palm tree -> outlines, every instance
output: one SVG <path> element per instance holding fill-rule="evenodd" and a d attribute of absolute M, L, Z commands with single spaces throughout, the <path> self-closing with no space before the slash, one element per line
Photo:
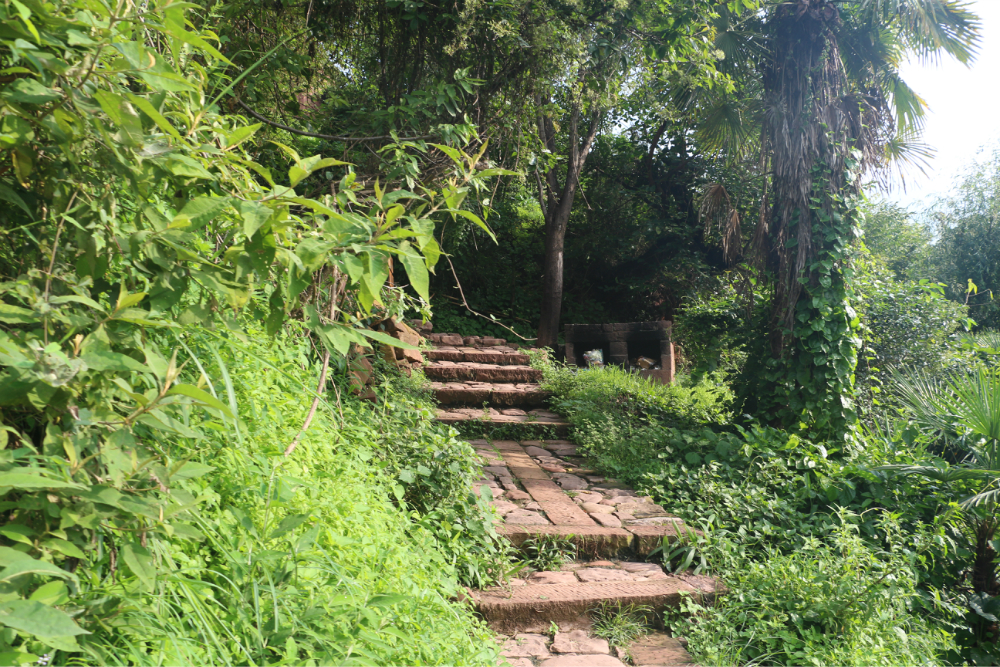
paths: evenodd
<path fill-rule="evenodd" d="M 965 63 L 971 62 L 979 39 L 978 20 L 959 0 L 798 0 L 768 3 L 763 13 L 724 16 L 717 40 L 735 75 L 745 77 L 738 89 L 744 97 L 718 99 L 700 130 L 703 138 L 736 155 L 756 151 L 769 178 L 769 189 L 753 236 L 743 253 L 749 264 L 765 272 L 773 292 L 768 329 L 771 360 L 763 374 L 769 385 L 759 409 L 785 426 L 805 422 L 819 438 L 844 438 L 856 420 L 851 399 L 858 324 L 850 305 L 849 246 L 859 227 L 854 199 L 860 192 L 862 175 L 883 171 L 890 157 L 917 162 L 928 153 L 916 142 L 926 105 L 900 77 L 898 68 L 908 55 L 931 59 L 947 53 Z M 731 227 L 740 222 L 721 205 L 724 189 L 712 188 L 702 210 Z M 732 238 L 731 228 L 722 237 Z"/>
<path fill-rule="evenodd" d="M 997 556 L 992 544 L 1000 522 L 1000 378 L 997 371 L 982 365 L 973 373 L 953 373 L 944 377 L 936 377 L 920 372 L 907 375 L 894 373 L 891 385 L 909 417 L 924 431 L 936 439 L 959 444 L 966 453 L 961 461 L 953 465 L 943 461 L 935 465 L 887 465 L 875 469 L 907 475 L 915 475 L 947 484 L 960 484 L 963 490 L 955 500 L 975 557 L 971 575 L 973 589 L 976 594 L 996 595 L 998 591 L 995 560 Z"/>

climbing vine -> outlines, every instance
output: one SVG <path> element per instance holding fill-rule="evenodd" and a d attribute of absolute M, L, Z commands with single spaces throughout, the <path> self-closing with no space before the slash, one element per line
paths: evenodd
<path fill-rule="evenodd" d="M 854 403 L 854 376 L 860 342 L 860 319 L 851 305 L 853 269 L 850 264 L 851 242 L 859 234 L 860 198 L 848 188 L 837 188 L 832 170 L 825 162 L 818 161 L 812 169 L 812 189 L 808 214 L 812 220 L 812 241 L 814 259 L 797 279 L 804 287 L 796 306 L 794 322 L 785 358 L 770 360 L 770 379 L 775 385 L 775 417 L 788 426 L 802 428 L 821 438 L 835 440 L 851 436 L 857 419 Z M 859 157 L 853 155 L 845 160 L 844 184 L 852 185 L 859 176 Z M 792 226 L 800 224 L 801 211 L 796 211 Z M 793 236 L 790 247 L 799 241 Z"/>

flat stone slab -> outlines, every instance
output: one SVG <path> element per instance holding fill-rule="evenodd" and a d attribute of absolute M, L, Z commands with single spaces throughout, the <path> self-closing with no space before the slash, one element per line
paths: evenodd
<path fill-rule="evenodd" d="M 529 446 L 522 443 L 524 446 L 524 450 L 529 456 L 536 457 L 540 457 L 551 458 L 552 454 L 548 450 L 535 446 Z"/>
<path fill-rule="evenodd" d="M 631 562 L 625 562 L 621 564 L 621 569 L 633 573 L 663 572 L 662 567 L 655 563 Z"/>
<path fill-rule="evenodd" d="M 574 475 L 566 473 L 557 473 L 552 476 L 558 484 L 565 490 L 583 490 L 588 488 L 589 484 L 583 479 Z"/>
<path fill-rule="evenodd" d="M 523 479 L 522 483 L 525 489 L 536 501 L 543 502 L 560 502 L 564 500 L 571 502 L 561 488 L 549 479 Z"/>
<path fill-rule="evenodd" d="M 663 580 L 649 581 L 622 581 L 568 584 L 531 584 L 510 588 L 496 588 L 471 592 L 477 608 L 494 630 L 506 634 L 521 632 L 546 631 L 555 623 L 564 631 L 587 628 L 589 624 L 588 612 L 604 601 L 651 606 L 657 614 L 666 607 L 680 604 L 683 592 L 695 597 L 708 593 L 682 577 L 674 576 Z"/>
<path fill-rule="evenodd" d="M 608 642 L 604 639 L 589 637 L 584 630 L 575 630 L 567 633 L 557 632 L 551 647 L 552 652 L 567 654 L 610 654 L 610 649 Z"/>
<path fill-rule="evenodd" d="M 529 577 L 528 582 L 532 584 L 573 584 L 578 582 L 576 575 L 572 572 L 543 571 L 534 573 Z"/>
<path fill-rule="evenodd" d="M 596 525 L 593 519 L 585 512 L 566 498 L 553 501 L 539 501 L 541 508 L 546 514 L 551 523 L 558 525 L 573 526 L 592 526 Z"/>
<path fill-rule="evenodd" d="M 602 526 L 613 528 L 622 528 L 622 521 L 614 515 L 608 514 L 602 514 L 596 513 L 590 515 L 592 519 Z"/>
<path fill-rule="evenodd" d="M 506 524 L 521 525 L 551 525 L 547 519 L 539 513 L 522 509 L 519 509 L 509 512 L 505 517 Z"/>
<path fill-rule="evenodd" d="M 584 568 L 576 571 L 576 574 L 580 581 L 586 583 L 620 581 L 630 581 L 634 579 L 631 574 L 623 570 L 606 568 Z"/>
<path fill-rule="evenodd" d="M 516 635 L 505 642 L 501 651 L 502 655 L 513 658 L 522 657 L 549 656 L 550 652 L 546 644 L 546 636 L 539 634 L 535 634 L 522 633 Z"/>
<path fill-rule="evenodd" d="M 616 510 L 611 506 L 589 502 L 585 502 L 579 507 L 589 514 L 611 514 Z"/>
<path fill-rule="evenodd" d="M 681 643 L 676 639 L 659 632 L 654 632 L 638 639 L 628 647 L 628 651 L 632 658 L 633 663 L 638 667 L 693 667 L 695 663 L 691 656 Z"/>
<path fill-rule="evenodd" d="M 542 660 L 539 664 L 542 667 L 624 667 L 624 664 L 616 658 L 609 655 L 593 654 L 585 655 L 562 655 Z"/>
<path fill-rule="evenodd" d="M 497 513 L 503 516 L 515 510 L 519 509 L 517 505 L 511 502 L 500 500 L 494 500 L 492 504 L 495 509 L 496 509 Z"/>

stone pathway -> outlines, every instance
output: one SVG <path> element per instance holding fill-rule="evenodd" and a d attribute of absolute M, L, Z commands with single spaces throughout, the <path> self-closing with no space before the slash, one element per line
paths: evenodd
<path fill-rule="evenodd" d="M 522 348 L 503 339 L 484 337 L 461 337 L 456 334 L 432 333 L 426 337 L 435 347 L 426 353 L 429 362 L 423 368 L 440 406 L 437 418 L 443 422 L 453 424 L 478 420 L 498 424 L 533 424 L 551 427 L 558 433 L 565 433 L 570 425 L 558 415 L 542 408 L 550 395 L 539 387 L 543 372 L 530 366 L 528 356 Z"/>
<path fill-rule="evenodd" d="M 560 535 L 575 544 L 580 560 L 563 565 L 559 570 L 534 572 L 499 587 L 471 592 L 478 610 L 504 642 L 504 656 L 513 666 L 632 665 L 689 665 L 690 657 L 679 642 L 661 633 L 649 635 L 619 654 L 611 654 L 605 642 L 589 637 L 592 611 L 605 603 L 651 607 L 658 619 L 667 607 L 679 605 L 684 595 L 708 599 L 717 592 L 713 578 L 689 574 L 667 574 L 660 565 L 642 560 L 666 540 L 673 541 L 685 529 L 682 521 L 615 480 L 604 478 L 587 468 L 575 445 L 567 440 L 527 441 L 470 441 L 482 459 L 483 478 L 476 483 L 478 493 L 489 487 L 498 516 L 498 531 L 520 547 L 528 539 L 542 535 Z M 559 628 L 553 636 L 545 636 L 554 626 Z"/>
<path fill-rule="evenodd" d="M 605 478 L 588 468 L 584 459 L 577 455 L 577 447 L 568 440 L 531 441 L 498 441 L 474 440 L 470 442 L 484 460 L 483 477 L 476 485 L 491 487 L 495 507 L 505 521 L 498 529 L 519 547 L 529 537 L 542 534 L 572 536 L 582 552 L 593 556 L 610 557 L 628 553 L 645 556 L 662 544 L 663 538 L 673 539 L 684 530 L 683 522 L 647 497 L 641 497 L 616 480 Z"/>
<path fill-rule="evenodd" d="M 606 640 L 593 637 L 583 630 L 574 630 L 551 635 L 532 633 L 519 633 L 511 637 L 502 636 L 497 639 L 503 642 L 502 652 L 510 667 L 623 667 L 630 664 L 639 667 L 693 667 L 694 663 L 681 642 L 661 632 L 654 631 L 638 640 L 625 649 L 609 646 Z"/>
<path fill-rule="evenodd" d="M 591 635 L 593 612 L 603 604 L 647 606 L 660 621 L 665 608 L 679 605 L 684 595 L 705 599 L 716 595 L 716 583 L 711 577 L 668 573 L 658 564 L 645 561 L 665 541 L 672 542 L 687 530 L 680 519 L 618 481 L 604 477 L 588 467 L 571 440 L 470 440 L 482 460 L 482 478 L 474 484 L 477 494 L 488 486 L 497 515 L 497 531 L 518 547 L 539 536 L 559 536 L 573 543 L 578 559 L 551 571 L 528 572 L 503 586 L 470 592 L 478 612 L 498 635 L 504 658 L 513 667 L 592 667 L 692 665 L 690 656 L 679 641 L 654 630 L 623 650 Z M 542 372 L 531 367 L 525 350 L 502 339 L 439 334 L 426 336 L 435 347 L 426 353 L 428 361 L 424 368 L 440 407 L 437 420 L 453 424 L 476 421 L 517 426 L 544 425 L 561 437 L 569 432 L 569 424 L 559 415 L 544 409 L 549 394 L 539 388 Z"/>

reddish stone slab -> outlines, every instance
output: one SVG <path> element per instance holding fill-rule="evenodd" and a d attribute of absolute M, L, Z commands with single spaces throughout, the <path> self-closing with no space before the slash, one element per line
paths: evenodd
<path fill-rule="evenodd" d="M 663 539 L 665 536 L 670 544 L 677 540 L 676 523 L 661 526 L 649 525 L 628 526 L 624 527 L 636 537 L 633 545 L 637 553 L 641 555 L 647 555 L 662 545 Z"/>
<path fill-rule="evenodd" d="M 427 358 L 433 361 L 443 360 L 446 361 L 464 361 L 465 359 L 464 355 L 461 351 L 454 349 L 434 349 L 426 351 Z"/>
<path fill-rule="evenodd" d="M 492 443 L 493 448 L 503 452 L 523 452 L 522 447 L 517 442 L 510 440 L 494 440 Z"/>
<path fill-rule="evenodd" d="M 695 664 L 688 652 L 678 640 L 663 633 L 656 632 L 642 637 L 628 647 L 628 651 L 636 667 L 687 667 Z"/>
<path fill-rule="evenodd" d="M 532 497 L 535 500 L 539 502 L 572 502 L 560 487 L 550 480 L 546 479 L 524 479 L 522 482 L 525 489 Z"/>
<path fill-rule="evenodd" d="M 518 632 L 529 632 L 537 628 L 547 630 L 554 621 L 562 631 L 577 629 L 590 623 L 586 615 L 603 601 L 619 601 L 623 604 L 650 605 L 657 613 L 666 607 L 678 605 L 684 592 L 695 596 L 699 591 L 682 579 L 674 577 L 664 580 L 640 582 L 631 581 L 567 584 L 531 584 L 508 589 L 498 588 L 472 592 L 477 608 L 494 630 L 507 634 Z"/>
<path fill-rule="evenodd" d="M 558 525 L 573 526 L 593 526 L 597 525 L 588 515 L 577 506 L 567 499 L 556 501 L 539 501 L 539 504 L 549 520 L 554 524 Z"/>

